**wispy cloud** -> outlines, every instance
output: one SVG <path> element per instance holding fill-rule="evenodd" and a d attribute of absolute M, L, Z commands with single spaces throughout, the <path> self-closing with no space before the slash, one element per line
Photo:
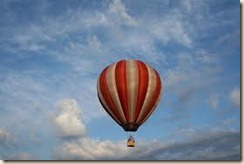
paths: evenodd
<path fill-rule="evenodd" d="M 108 12 L 111 13 L 110 16 L 116 17 L 112 19 L 117 21 L 116 22 L 117 24 L 123 22 L 125 22 L 127 25 L 132 26 L 136 26 L 138 25 L 136 21 L 136 20 L 133 19 L 127 12 L 125 7 L 121 1 L 119 0 L 115 0 L 111 3 L 110 3 Z M 121 20 L 122 18 L 122 22 Z"/>
<path fill-rule="evenodd" d="M 240 148 L 238 143 L 239 135 L 238 133 L 227 133 L 225 134 L 224 134 L 213 136 L 196 141 L 192 141 L 180 144 L 175 144 L 162 148 L 160 148 L 156 150 L 151 152 L 142 158 L 143 159 L 148 159 L 148 158 L 156 160 L 158 159 L 171 160 L 240 160 Z"/>
<path fill-rule="evenodd" d="M 233 89 L 230 94 L 229 97 L 230 100 L 233 105 L 237 107 L 240 107 L 240 90 L 236 88 L 237 89 Z"/>
<path fill-rule="evenodd" d="M 195 115 L 202 115 L 203 107 L 205 115 L 201 118 L 208 119 L 211 124 L 222 136 L 233 139 L 230 134 L 237 136 L 231 127 L 238 127 L 238 121 L 230 118 L 238 118 L 236 113 L 230 110 L 230 115 L 220 115 L 209 107 L 220 109 L 224 106 L 240 107 L 240 91 L 234 86 L 238 86 L 239 74 L 239 46 L 239 17 L 234 15 L 239 13 L 239 3 L 229 2 L 230 6 L 218 1 L 205 1 L 191 0 L 181 1 L 176 4 L 174 1 L 128 1 L 118 0 L 93 2 L 83 1 L 61 2 L 45 1 L 0 1 L 0 52 L 1 56 L 0 67 L 0 123 L 5 130 L 1 131 L 0 142 L 6 142 L 6 138 L 12 137 L 17 138 L 17 142 L 22 144 L 23 148 L 14 152 L 9 151 L 9 157 L 19 159 L 32 158 L 29 150 L 41 151 L 42 145 L 48 145 L 45 150 L 51 150 L 55 144 L 55 158 L 76 159 L 136 159 L 150 158 L 155 159 L 178 159 L 186 157 L 186 153 L 176 152 L 179 144 L 171 145 L 160 141 L 152 142 L 139 141 L 136 149 L 130 151 L 124 148 L 125 141 L 103 140 L 90 137 L 88 131 L 102 131 L 93 127 L 96 121 L 107 118 L 97 98 L 96 87 L 97 79 L 102 69 L 113 62 L 126 58 L 139 59 L 154 67 L 159 73 L 163 80 L 163 98 L 158 107 L 162 109 L 166 107 L 170 110 L 160 110 L 155 119 L 161 120 L 163 115 L 171 126 L 195 121 Z M 181 144 L 184 149 L 189 150 L 185 142 L 195 146 L 189 147 L 197 151 L 188 159 L 215 159 L 210 153 L 221 152 L 219 148 L 225 142 L 219 141 L 215 148 L 204 145 L 204 151 L 196 146 L 198 141 L 186 139 L 195 135 L 198 131 L 191 127 L 178 132 L 182 134 L 189 134 Z M 218 139 L 217 134 L 210 139 L 198 138 L 200 142 L 212 144 L 212 140 Z M 213 122 L 213 118 L 230 128 L 224 130 Z M 227 149 L 222 156 L 217 153 L 216 158 L 229 159 Z M 174 130 L 168 128 L 168 133 L 173 134 Z M 231 151 L 235 154 L 236 150 L 229 145 Z M 115 156 L 114 152 L 122 151 L 119 155 Z M 150 134 L 146 131 L 145 139 Z M 206 133 L 212 129 L 207 127 Z M 222 117 L 228 117 L 225 121 Z M 154 151 L 157 155 L 151 155 Z"/>
<path fill-rule="evenodd" d="M 1 147 L 6 147 L 4 148 L 11 146 L 13 139 L 12 137 L 6 130 L 0 129 L 0 143 Z"/>

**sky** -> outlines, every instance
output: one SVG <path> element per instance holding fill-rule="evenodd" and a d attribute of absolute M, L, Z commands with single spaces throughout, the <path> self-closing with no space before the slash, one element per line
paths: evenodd
<path fill-rule="evenodd" d="M 0 159 L 9 160 L 240 160 L 240 2 L 228 0 L 116 0 L 5 0 L 0 2 Z M 112 63 L 123 59 L 139 59 L 157 70 L 162 80 L 163 91 L 161 100 L 153 114 L 133 135 L 136 141 L 136 148 L 126 148 L 126 141 L 129 135 L 109 117 L 100 104 L 97 95 L 96 85 L 98 76 L 104 68 Z"/>

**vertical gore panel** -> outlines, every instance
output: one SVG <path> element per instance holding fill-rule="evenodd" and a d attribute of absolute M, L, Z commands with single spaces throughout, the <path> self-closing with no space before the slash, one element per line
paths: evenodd
<path fill-rule="evenodd" d="M 121 116 L 123 122 L 125 123 L 127 122 L 125 116 L 124 112 L 121 105 L 117 89 L 116 85 L 115 72 L 115 68 L 117 64 L 117 62 L 112 64 L 108 67 L 106 74 L 106 80 L 108 88 L 109 93 L 113 103 L 115 106 L 115 107 L 120 115 L 120 118 Z"/>
<path fill-rule="evenodd" d="M 137 97 L 136 107 L 134 121 L 136 121 L 138 117 L 140 112 L 146 96 L 148 84 L 148 71 L 146 65 L 142 62 L 138 60 L 135 62 L 137 62 L 139 77 L 139 81 Z"/>
<path fill-rule="evenodd" d="M 150 102 L 147 110 L 142 117 L 142 121 L 141 119 L 140 124 L 146 121 L 146 120 L 151 114 L 154 110 L 157 104 L 156 103 L 159 98 L 161 91 L 161 81 L 159 76 L 157 72 L 154 69 L 154 71 L 156 75 L 156 88 L 154 92 L 153 96 Z"/>
<path fill-rule="evenodd" d="M 127 60 L 126 62 L 126 66 L 127 84 L 127 91 L 128 99 L 129 117 L 129 123 L 132 123 L 134 121 L 134 117 L 136 106 L 137 96 L 139 79 L 138 76 L 138 69 L 136 61 L 132 60 Z"/>
<path fill-rule="evenodd" d="M 156 89 L 156 75 L 153 69 L 150 67 L 146 65 L 148 70 L 148 85 L 145 99 L 143 103 L 143 105 L 140 112 L 139 111 L 139 115 L 136 121 L 136 123 L 141 123 L 142 120 L 145 113 L 150 109 L 148 108 L 153 97 L 154 93 Z"/>
<path fill-rule="evenodd" d="M 127 86 L 126 73 L 126 61 L 124 60 L 122 60 L 118 62 L 115 69 L 115 75 L 117 91 L 119 96 L 120 101 L 125 117 L 128 123 L 129 118 L 128 109 L 127 90 Z"/>
<path fill-rule="evenodd" d="M 106 67 L 101 74 L 100 79 L 100 86 L 101 92 L 103 95 L 103 97 L 106 102 L 108 106 L 111 110 L 113 114 L 116 118 L 117 119 L 121 122 L 123 122 L 123 120 L 117 110 L 110 96 L 110 95 L 107 84 L 106 78 L 106 74 L 108 67 Z"/>
<path fill-rule="evenodd" d="M 123 123 L 119 121 L 115 116 L 111 110 L 108 106 L 105 100 L 104 99 L 103 95 L 100 88 L 100 75 L 99 78 L 97 82 L 97 92 L 99 100 L 105 110 L 117 123 L 121 125 Z"/>

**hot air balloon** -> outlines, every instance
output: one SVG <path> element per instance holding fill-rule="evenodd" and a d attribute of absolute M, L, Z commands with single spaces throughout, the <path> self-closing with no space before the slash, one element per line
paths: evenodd
<path fill-rule="evenodd" d="M 97 84 L 97 92 L 99 100 L 105 110 L 117 124 L 121 126 L 125 131 L 130 132 L 134 132 L 145 122 L 155 109 L 159 101 L 161 96 L 162 90 L 161 80 L 159 75 L 156 70 L 151 67 L 143 62 L 139 60 L 121 60 L 106 67 L 101 73 L 98 79 Z M 126 146 L 133 147 L 134 142 L 130 142 L 129 146 L 129 138 Z"/>

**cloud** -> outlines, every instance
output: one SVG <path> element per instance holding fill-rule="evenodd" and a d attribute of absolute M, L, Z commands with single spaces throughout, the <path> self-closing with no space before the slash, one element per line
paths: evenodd
<path fill-rule="evenodd" d="M 198 106 L 204 106 L 206 102 L 213 108 L 217 108 L 221 102 L 220 95 L 224 95 L 224 91 L 220 88 L 224 87 L 223 82 L 222 84 L 223 77 L 221 76 L 223 72 L 223 68 L 220 63 L 219 53 L 212 53 L 207 50 L 198 49 L 194 52 L 185 53 L 184 51 L 176 53 L 171 61 L 174 62 L 174 67 L 170 67 L 170 70 L 166 67 L 165 71 L 162 71 L 161 75 L 163 78 L 164 93 L 166 99 L 166 103 L 169 104 L 171 109 L 175 109 L 179 112 L 179 109 L 192 109 L 193 105 L 195 109 L 200 107 Z"/>
<path fill-rule="evenodd" d="M 159 147 L 163 147 L 165 146 L 161 142 L 156 140 L 152 141 L 136 141 L 136 147 L 134 148 L 128 148 L 126 145 L 126 140 L 119 141 L 103 140 L 95 139 L 88 137 L 90 136 L 86 136 L 68 142 L 55 148 L 54 151 L 53 158 L 56 160 L 124 160 L 122 159 L 131 160 L 138 160 L 149 153 L 155 149 Z"/>
<path fill-rule="evenodd" d="M 91 123 L 98 118 L 105 117 L 102 107 L 96 99 L 96 79 L 103 68 L 114 61 L 124 58 L 133 58 L 140 59 L 156 67 L 163 79 L 165 97 L 172 96 L 165 103 L 172 103 L 170 109 L 176 107 L 189 110 L 189 105 L 195 109 L 203 104 L 199 101 L 206 99 L 213 108 L 220 106 L 220 98 L 214 94 L 226 87 L 222 83 L 223 79 L 221 69 L 225 70 L 222 60 L 227 60 L 221 53 L 226 52 L 226 40 L 232 40 L 232 45 L 237 45 L 238 37 L 236 30 L 230 32 L 226 29 L 238 19 L 233 19 L 233 8 L 221 11 L 215 8 L 209 8 L 217 2 L 183 1 L 177 5 L 168 1 L 160 2 L 134 2 L 115 0 L 112 1 L 101 1 L 102 5 L 93 5 L 93 3 L 73 2 L 68 5 L 64 1 L 55 5 L 51 1 L 39 1 L 37 6 L 27 2 L 20 2 L 0 1 L 3 7 L 0 13 L 4 19 L 0 19 L 1 24 L 0 31 L 0 49 L 2 56 L 0 79 L 0 106 L 1 110 L 0 123 L 6 126 L 8 130 L 0 142 L 6 143 L 7 134 L 19 136 L 19 141 L 27 145 L 45 143 L 45 139 L 51 140 L 57 135 L 53 127 L 57 128 L 59 137 L 53 142 L 65 142 L 65 144 L 57 146 L 58 157 L 85 159 L 110 159 L 114 158 L 125 159 L 141 159 L 152 152 L 154 148 L 159 149 L 169 145 L 160 141 L 156 143 L 139 141 L 137 149 L 125 149 L 125 141 L 115 141 L 94 139 L 88 136 L 85 124 Z M 229 98 L 234 106 L 240 106 L 240 94 L 231 92 Z M 176 113 L 173 111 L 168 120 L 183 118 L 192 119 L 184 116 L 185 111 Z M 195 128 L 182 131 L 177 135 L 188 134 L 185 138 L 195 135 Z M 52 118 L 53 123 L 51 127 L 49 116 L 53 109 L 54 103 L 58 101 L 55 114 Z M 219 54 L 211 47 L 216 47 L 216 42 L 224 50 Z M 227 120 L 222 124 L 229 125 L 232 120 Z M 117 156 L 113 154 L 118 151 L 122 152 Z M 45 130 L 45 136 L 38 135 Z M 225 28 L 218 28 L 225 25 L 229 26 Z M 231 21 L 223 18 L 231 17 Z M 83 113 L 79 113 L 80 109 L 83 109 Z M 162 157 L 155 156 L 155 160 Z M 215 129 L 221 131 L 221 127 Z M 88 143 L 93 146 L 88 147 Z M 68 97 L 71 99 L 62 99 Z M 218 30 L 217 34 L 214 30 Z M 164 154 L 168 158 L 172 158 Z"/>
<path fill-rule="evenodd" d="M 45 93 L 47 90 L 44 84 L 45 83 L 42 83 L 36 79 L 34 77 L 36 73 L 35 71 L 31 71 L 27 70 L 20 73 L 17 71 L 8 71 L 8 73 L 4 74 L 1 76 L 2 78 L 0 89 L 3 92 L 7 94 L 11 94 L 14 97 L 19 98 L 23 98 L 23 97 L 27 98 L 27 97 L 31 99 L 33 96 L 29 93 L 33 93 L 35 92 L 37 94 Z"/>
<path fill-rule="evenodd" d="M 196 141 L 190 141 L 183 143 L 173 144 L 163 148 L 160 148 L 149 153 L 142 158 L 142 159 L 146 160 L 147 159 L 158 160 L 162 159 L 167 160 L 240 160 L 240 145 L 239 140 L 240 134 L 238 133 L 224 133 L 226 134 L 222 134 L 209 137 L 204 137 L 206 138 Z"/>
<path fill-rule="evenodd" d="M 31 142 L 32 141 L 37 144 L 40 145 L 43 143 L 42 139 L 38 136 L 36 135 L 38 134 L 36 134 L 32 132 L 32 133 L 29 134 L 29 138 Z"/>
<path fill-rule="evenodd" d="M 87 28 L 98 27 L 106 25 L 105 16 L 101 13 L 95 12 L 91 14 L 88 14 L 82 10 L 74 10 L 76 11 L 69 10 L 65 10 L 61 16 L 57 17 L 51 17 L 51 18 L 46 15 L 40 16 L 38 22 L 33 22 L 24 26 L 25 25 L 20 25 L 17 30 L 9 27 L 8 31 L 10 36 L 8 37 L 4 37 L 0 39 L 1 47 L 2 49 L 13 53 L 18 54 L 22 52 L 46 52 L 50 51 L 46 48 L 52 49 L 50 45 L 56 43 L 61 40 L 67 41 L 69 39 L 69 35 L 71 35 L 75 32 L 80 33 L 86 30 Z M 15 49 L 11 49 L 13 45 L 15 45 Z"/>
<path fill-rule="evenodd" d="M 109 13 L 111 13 L 110 16 L 115 16 L 114 20 L 116 20 L 116 23 L 123 22 L 124 22 L 128 25 L 133 26 L 137 26 L 137 22 L 128 14 L 125 7 L 121 1 L 119 0 L 114 0 L 112 1 L 114 2 L 110 3 L 109 8 Z M 121 21 L 121 19 L 123 20 L 125 21 Z"/>
<path fill-rule="evenodd" d="M 35 156 L 27 152 L 20 152 L 13 154 L 9 154 L 4 157 L 4 160 L 35 160 L 36 159 Z"/>
<path fill-rule="evenodd" d="M 136 142 L 136 147 L 132 149 L 126 147 L 126 141 L 117 141 L 117 142 L 108 140 L 104 141 L 88 138 L 90 137 L 81 138 L 72 142 L 68 142 L 58 147 L 54 151 L 53 159 L 58 160 L 240 160 L 240 134 L 238 133 L 227 132 L 225 133 L 216 133 L 215 135 L 205 136 L 197 140 L 192 140 L 189 138 L 183 142 L 163 143 L 159 140 L 151 141 L 140 141 L 140 140 Z"/>
<path fill-rule="evenodd" d="M 53 159 L 58 160 L 240 160 L 240 133 L 230 125 L 233 125 L 233 120 L 227 119 L 225 124 L 220 123 L 214 127 L 204 126 L 203 127 L 199 126 L 175 129 L 173 134 L 169 137 L 172 139 L 162 143 L 162 139 L 150 140 L 136 139 L 136 147 L 133 149 L 126 147 L 126 140 L 116 141 L 95 139 L 88 136 L 87 133 L 78 137 L 65 140 L 63 144 L 56 146 L 53 150 Z M 84 127 L 86 130 L 85 124 Z"/>
<path fill-rule="evenodd" d="M 57 115 L 54 119 L 55 124 L 60 132 L 62 137 L 75 137 L 82 136 L 86 134 L 86 129 L 84 123 L 81 121 L 80 116 L 80 110 L 76 101 L 72 99 L 65 99 L 58 102 L 58 110 L 59 110 Z"/>
<path fill-rule="evenodd" d="M 224 126 L 229 127 L 234 126 L 232 125 L 238 122 L 236 117 L 232 117 L 227 119 L 226 119 L 221 122 Z"/>
<path fill-rule="evenodd" d="M 181 20 L 180 13 L 176 12 L 171 12 L 171 14 L 164 17 L 162 20 L 160 18 L 159 22 L 152 22 L 151 26 L 147 26 L 150 28 L 148 28 L 156 39 L 159 39 L 165 46 L 168 42 L 172 41 L 175 41 L 176 43 L 181 44 L 187 47 L 190 47 L 192 44 L 192 40 L 184 22 Z"/>
<path fill-rule="evenodd" d="M 15 133 L 21 132 L 19 131 L 31 130 L 32 128 L 36 129 L 36 128 L 39 124 L 43 124 L 43 120 L 47 120 L 45 118 L 49 111 L 41 109 L 49 109 L 50 102 L 53 97 L 49 94 L 47 94 L 51 92 L 47 89 L 47 85 L 45 80 L 40 80 L 36 78 L 37 72 L 35 71 L 19 71 L 9 70 L 8 73 L 2 74 L 0 76 L 1 80 L 0 91 L 1 92 L 0 97 L 1 102 L 0 107 L 2 111 L 0 118 L 0 124 L 7 125 L 5 126 L 8 130 L 10 128 Z M 33 121 L 33 115 L 35 115 L 35 119 Z"/>
<path fill-rule="evenodd" d="M 79 139 L 79 140 L 67 143 L 57 148 L 55 154 L 55 158 L 60 159 L 60 158 L 64 160 L 70 159 L 95 160 L 111 159 L 115 159 L 117 158 L 127 156 L 125 155 L 129 153 L 126 146 L 125 145 L 126 141 L 122 142 L 116 142 L 108 140 L 106 141 L 101 141 L 97 140 L 86 137 Z M 120 152 L 119 154 L 115 155 L 116 152 Z"/>
<path fill-rule="evenodd" d="M 183 62 L 178 68 L 168 70 L 164 75 L 164 92 L 167 93 L 167 96 L 174 95 L 174 99 L 170 99 L 176 102 L 173 103 L 179 103 L 178 106 L 187 105 L 192 105 L 197 101 L 200 99 L 196 100 L 196 95 L 203 94 L 207 91 L 209 91 L 208 94 L 210 93 L 214 94 L 213 90 L 208 89 L 213 87 L 220 82 L 220 79 L 215 75 L 222 71 L 221 70 L 221 69 L 210 66 L 206 66 L 201 68 L 200 70 L 194 66 L 191 66 L 187 64 L 188 66 L 187 67 L 183 66 Z M 194 65 L 196 64 L 195 60 L 193 63 L 195 63 Z M 213 99 L 212 101 L 211 99 L 211 103 L 213 103 Z M 214 101 L 216 101 L 216 97 L 215 99 Z M 172 105 L 175 106 L 175 104 Z M 182 60 L 184 59 L 179 59 Z"/>
<path fill-rule="evenodd" d="M 232 90 L 229 96 L 230 101 L 232 104 L 233 105 L 237 107 L 240 107 L 240 89 L 235 88 L 235 89 Z"/>
<path fill-rule="evenodd" d="M 4 129 L 0 129 L 0 143 L 1 147 L 6 147 L 4 148 L 11 146 L 13 139 L 11 135 L 5 130 Z"/>
<path fill-rule="evenodd" d="M 144 58 L 149 61 L 156 62 L 163 60 L 164 56 L 163 52 L 159 51 L 156 44 L 158 40 L 164 45 L 171 41 L 188 46 L 193 42 L 187 28 L 182 19 L 179 12 L 175 12 L 168 14 L 162 18 L 153 18 L 149 20 L 142 17 L 137 17 L 129 13 L 129 8 L 124 5 L 120 0 L 113 0 L 105 9 L 92 12 L 78 9 L 76 10 L 65 10 L 62 15 L 55 17 L 49 17 L 44 14 L 40 19 L 40 21 L 31 23 L 26 26 L 20 26 L 17 30 L 9 28 L 9 36 L 5 38 L 0 39 L 0 46 L 8 51 L 15 53 L 19 53 L 28 51 L 38 53 L 44 53 L 56 57 L 60 60 L 65 61 L 75 67 L 84 64 L 78 62 L 81 57 L 86 61 L 90 61 L 92 56 L 87 57 L 88 54 L 102 54 L 111 57 L 105 57 L 101 58 L 101 61 L 105 60 L 112 61 L 124 57 L 124 52 L 134 58 Z M 57 45 L 62 48 L 56 49 Z M 100 59 L 98 55 L 94 55 L 99 59 Z M 11 46 L 15 45 L 14 50 Z"/>
<path fill-rule="evenodd" d="M 10 158 L 10 152 L 12 156 L 13 155 L 17 153 L 15 152 L 18 148 L 18 143 L 15 141 L 17 141 L 15 136 L 7 130 L 3 128 L 1 128 L 0 131 L 0 158 L 5 160 Z"/>

